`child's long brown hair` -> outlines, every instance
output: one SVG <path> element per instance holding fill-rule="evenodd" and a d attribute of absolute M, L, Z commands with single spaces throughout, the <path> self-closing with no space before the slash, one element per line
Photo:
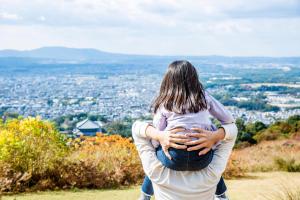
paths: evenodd
<path fill-rule="evenodd" d="M 169 111 L 174 112 L 180 114 L 184 114 L 188 112 L 192 113 L 196 113 L 202 110 L 207 109 L 207 103 L 205 98 L 205 94 L 203 86 L 199 81 L 197 71 L 193 65 L 190 62 L 182 60 L 184 61 L 175 61 L 170 64 L 161 84 L 160 91 L 158 96 L 153 103 L 152 106 L 154 113 L 156 113 L 159 107 L 162 106 Z"/>

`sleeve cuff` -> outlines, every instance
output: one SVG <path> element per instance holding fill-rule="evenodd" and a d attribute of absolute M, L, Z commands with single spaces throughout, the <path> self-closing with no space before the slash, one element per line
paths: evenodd
<path fill-rule="evenodd" d="M 236 123 L 232 123 L 230 124 L 226 124 L 222 125 L 222 129 L 223 127 L 225 131 L 225 136 L 224 140 L 231 140 L 236 138 L 238 133 L 238 130 L 236 125 L 234 124 Z"/>
<path fill-rule="evenodd" d="M 146 134 L 146 130 L 149 125 L 150 124 L 142 121 L 135 121 L 133 125 L 132 126 L 132 132 L 137 135 L 141 137 L 147 138 L 145 137 L 147 137 Z"/>

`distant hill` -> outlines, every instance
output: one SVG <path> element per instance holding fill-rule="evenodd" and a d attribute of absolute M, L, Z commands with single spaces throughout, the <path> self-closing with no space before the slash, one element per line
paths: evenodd
<path fill-rule="evenodd" d="M 12 58 L 24 58 L 28 58 L 39 63 L 43 62 L 49 63 L 58 62 L 90 63 L 107 62 L 111 63 L 129 61 L 134 62 L 143 61 L 151 63 L 153 60 L 158 61 L 168 61 L 178 59 L 188 59 L 192 61 L 199 61 L 207 63 L 233 63 L 240 62 L 244 63 L 269 62 L 274 62 L 272 61 L 290 63 L 288 62 L 296 63 L 294 62 L 300 63 L 300 57 L 236 57 L 218 56 L 214 55 L 210 56 L 187 56 L 179 55 L 175 56 L 143 55 L 112 53 L 90 48 L 79 48 L 57 47 L 44 47 L 35 49 L 19 51 L 21 50 L 0 50 L 0 63 L 4 58 L 7 59 L 12 60 Z"/>
<path fill-rule="evenodd" d="M 94 49 L 86 48 L 87 49 L 82 48 L 78 48 L 56 47 L 43 47 L 37 49 L 20 51 L 18 50 L 1 50 L 0 53 L 0 57 L 30 58 L 43 59 L 65 60 L 87 61 L 102 60 L 106 58 L 122 58 L 127 57 L 132 55 L 119 54 L 115 53 L 110 53 Z"/>

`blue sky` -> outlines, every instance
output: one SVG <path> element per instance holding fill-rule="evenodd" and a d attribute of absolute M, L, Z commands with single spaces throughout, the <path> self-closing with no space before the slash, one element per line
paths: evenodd
<path fill-rule="evenodd" d="M 33 0 L 0 0 L 0 49 L 30 49 L 45 46 L 62 46 L 86 48 L 96 48 L 104 51 L 139 54 L 174 55 L 216 55 L 239 56 L 300 56 L 300 0 L 172 0 Z"/>

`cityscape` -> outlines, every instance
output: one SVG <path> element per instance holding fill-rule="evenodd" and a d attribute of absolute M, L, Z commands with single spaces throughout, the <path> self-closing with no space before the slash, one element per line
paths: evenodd
<path fill-rule="evenodd" d="M 104 115 L 109 121 L 121 120 L 126 117 L 137 118 L 145 116 L 151 116 L 150 109 L 151 103 L 158 92 L 163 73 L 150 73 L 146 70 L 143 74 L 131 72 L 116 73 L 103 75 L 81 74 L 39 74 L 31 73 L 12 75 L 0 75 L 0 108 L 2 112 L 16 113 L 23 116 L 40 116 L 45 119 L 54 119 L 61 116 L 85 113 L 96 115 Z M 280 110 L 270 110 L 265 111 L 242 108 L 233 105 L 227 106 L 235 118 L 242 118 L 247 122 L 251 122 L 260 121 L 268 125 L 276 120 L 285 119 L 293 115 L 300 114 L 300 82 L 294 82 L 293 84 L 281 83 L 269 83 L 261 84 L 245 82 L 243 77 L 237 77 L 230 73 L 200 72 L 200 76 L 208 91 L 217 98 L 231 94 L 230 98 L 236 102 L 249 101 L 252 97 L 255 98 L 260 94 L 264 95 L 265 100 L 267 104 L 278 107 Z M 278 93 L 278 91 L 258 91 L 262 86 L 267 87 L 279 87 L 285 87 L 292 88 L 292 92 Z M 231 90 L 240 86 L 239 92 L 237 93 Z"/>
<path fill-rule="evenodd" d="M 161 81 L 169 63 L 175 60 L 183 59 L 188 60 L 197 68 L 200 80 L 208 92 L 226 106 L 233 114 L 235 118 L 241 118 L 246 122 L 252 122 L 259 121 L 268 124 L 300 113 L 300 57 L 236 57 L 214 56 L 155 56 L 123 54 L 119 54 L 100 51 L 96 49 L 81 49 L 61 47 L 44 47 L 28 51 L 8 50 L 0 50 L 0 114 L 9 113 L 24 116 L 39 116 L 45 119 L 54 120 L 60 117 L 81 114 L 104 116 L 108 121 L 120 121 L 127 117 L 135 119 L 143 117 L 151 118 L 150 105 L 158 93 Z"/>
<path fill-rule="evenodd" d="M 112 120 L 121 119 L 125 117 L 131 117 L 135 118 L 149 114 L 149 106 L 151 102 L 159 84 L 159 77 L 152 75 L 141 77 L 133 75 L 126 75 L 112 76 L 105 79 L 94 76 L 86 75 L 70 75 L 68 76 L 48 76 L 20 77 L 16 78 L 6 77 L 0 77 L 1 93 L 1 109 L 5 108 L 7 112 L 17 113 L 24 116 L 40 116 L 47 119 L 53 119 L 60 116 L 72 114 L 86 113 L 103 115 Z"/>

